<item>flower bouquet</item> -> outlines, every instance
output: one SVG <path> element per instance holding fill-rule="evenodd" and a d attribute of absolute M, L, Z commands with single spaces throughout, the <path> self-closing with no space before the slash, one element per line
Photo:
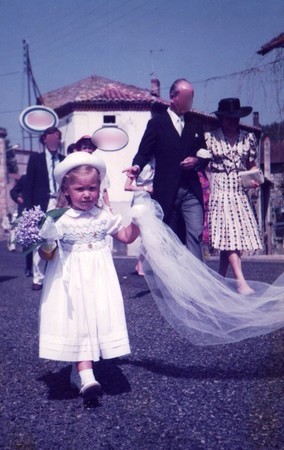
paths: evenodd
<path fill-rule="evenodd" d="M 14 226 L 15 228 L 15 242 L 23 246 L 25 255 L 29 253 L 45 243 L 49 243 L 54 242 L 57 238 L 57 233 L 54 222 L 60 218 L 68 208 L 64 208 L 51 210 L 45 213 L 41 210 L 40 206 L 36 206 L 29 210 L 24 210 L 22 214 L 16 222 Z"/>

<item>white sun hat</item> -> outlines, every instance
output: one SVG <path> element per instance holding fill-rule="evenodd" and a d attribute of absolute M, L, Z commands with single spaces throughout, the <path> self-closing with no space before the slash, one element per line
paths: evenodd
<path fill-rule="evenodd" d="M 75 152 L 70 154 L 61 162 L 55 167 L 54 172 L 54 176 L 58 184 L 61 185 L 63 179 L 66 174 L 72 169 L 83 165 L 87 165 L 95 168 L 99 171 L 101 180 L 105 177 L 106 171 L 106 166 L 104 162 L 98 155 L 94 154 L 90 154 L 81 150 L 80 152 Z"/>

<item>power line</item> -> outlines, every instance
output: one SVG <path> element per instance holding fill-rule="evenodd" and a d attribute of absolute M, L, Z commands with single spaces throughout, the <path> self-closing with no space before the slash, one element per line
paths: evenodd
<path fill-rule="evenodd" d="M 242 71 L 220 76 L 211 77 L 203 80 L 193 81 L 194 84 L 203 83 L 222 79 L 226 79 L 234 77 L 239 76 L 254 74 L 261 72 L 262 70 L 263 69 L 271 65 L 275 65 L 275 64 L 280 62 L 283 61 L 283 58 L 279 58 L 275 60 L 266 64 L 246 69 Z"/>
<path fill-rule="evenodd" d="M 109 11 L 99 13 L 98 7 L 96 7 L 88 13 L 88 17 L 84 19 L 84 27 L 80 29 L 78 28 L 76 29 L 76 33 L 74 33 L 74 29 L 68 30 L 70 26 L 78 21 L 78 19 L 74 20 L 62 29 L 62 27 L 54 32 L 49 34 L 50 39 L 49 41 L 55 49 L 62 48 L 66 49 L 66 45 L 71 44 L 78 41 L 78 32 L 83 33 L 83 36 L 79 37 L 79 41 L 80 39 L 92 35 L 102 27 L 96 28 L 95 23 L 99 20 L 108 15 L 109 15 Z M 116 7 L 112 8 L 111 12 L 118 10 L 120 11 L 123 6 L 131 2 L 131 0 L 127 0 L 122 3 L 116 5 Z M 68 37 L 71 35 L 72 39 L 68 43 L 68 41 L 63 44 L 58 46 L 58 41 L 57 39 L 61 40 L 66 37 Z M 42 53 L 36 54 L 37 50 L 41 48 L 36 46 L 32 48 L 35 53 L 35 58 L 42 55 L 40 54 Z M 86 28 L 91 24 L 91 30 L 88 32 L 86 32 Z M 66 33 L 63 32 L 67 29 Z M 91 14 L 96 13 L 93 15 Z"/>
<path fill-rule="evenodd" d="M 0 73 L 0 77 L 10 76 L 17 75 L 23 73 L 20 71 L 16 71 L 12 72 Z"/>
<path fill-rule="evenodd" d="M 192 81 L 193 84 L 197 84 L 206 83 L 213 81 L 223 80 L 237 77 L 238 76 L 245 76 L 253 74 L 254 75 L 260 73 L 262 73 L 265 68 L 269 66 L 273 66 L 284 61 L 283 57 L 275 59 L 275 60 L 265 64 L 249 68 L 242 71 L 230 73 L 230 74 L 223 75 L 211 77 L 207 78 L 208 79 L 198 80 Z M 170 86 L 166 86 L 161 89 L 161 90 L 165 90 L 170 88 Z"/>
<path fill-rule="evenodd" d="M 19 110 L 12 110 L 0 111 L 0 114 L 5 114 L 14 113 L 21 112 L 20 108 Z"/>
<path fill-rule="evenodd" d="M 91 31 L 86 33 L 83 29 L 84 35 L 78 38 L 78 34 L 75 36 L 73 32 L 72 40 L 56 47 L 57 54 L 53 56 L 56 59 L 61 57 L 59 53 L 58 54 L 58 49 L 62 49 L 64 51 L 64 55 L 71 52 L 74 52 L 75 45 L 81 41 L 87 38 L 87 40 L 91 34 L 92 38 L 94 35 L 94 31 L 97 32 L 102 30 L 106 28 L 115 23 L 120 21 L 134 12 L 140 9 L 146 5 L 153 2 L 152 0 L 148 0 L 135 7 L 128 11 L 98 27 Z M 94 44 L 94 40 L 88 40 L 84 47 Z M 48 52 L 44 52 L 45 56 L 51 53 L 55 53 L 55 49 L 52 49 Z M 34 61 L 36 60 L 39 55 L 34 55 Z M 34 62 L 34 66 L 42 63 Z M 71 46 L 66 49 L 69 44 Z M 150 13 L 153 10 L 150 8 Z M 148 11 L 144 15 L 149 13 Z M 142 17 L 143 15 L 138 16 Z"/>

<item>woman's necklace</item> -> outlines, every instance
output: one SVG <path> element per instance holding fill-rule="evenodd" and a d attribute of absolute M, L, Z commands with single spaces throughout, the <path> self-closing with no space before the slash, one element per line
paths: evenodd
<path fill-rule="evenodd" d="M 229 148 L 229 145 L 232 149 L 233 148 L 238 146 L 239 138 L 239 133 L 233 136 L 228 136 L 224 134 L 224 136 L 227 148 Z"/>
<path fill-rule="evenodd" d="M 235 157 L 238 155 L 238 147 L 240 139 L 240 133 L 239 133 L 236 135 L 230 137 L 226 136 L 223 132 L 226 147 L 227 151 L 227 154 L 233 163 L 236 170 L 238 170 L 237 167 L 237 162 L 238 158 Z"/>
<path fill-rule="evenodd" d="M 227 152 L 231 157 L 232 159 L 234 155 L 238 150 L 238 148 L 240 137 L 240 133 L 236 134 L 238 135 L 230 136 L 231 137 L 227 136 L 224 133 L 224 138 L 226 146 Z"/>

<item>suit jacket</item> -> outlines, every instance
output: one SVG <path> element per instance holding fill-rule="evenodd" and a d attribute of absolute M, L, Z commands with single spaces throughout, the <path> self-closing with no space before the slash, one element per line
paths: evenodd
<path fill-rule="evenodd" d="M 162 207 L 164 214 L 164 221 L 168 224 L 172 209 L 179 187 L 184 187 L 190 189 L 196 196 L 203 206 L 202 190 L 197 171 L 193 170 L 185 171 L 181 169 L 180 162 L 185 158 L 189 156 L 196 156 L 196 152 L 201 148 L 206 148 L 204 137 L 204 133 L 201 121 L 192 113 L 186 113 L 184 118 L 185 122 L 184 128 L 181 137 L 177 132 L 168 113 L 166 112 L 153 118 L 149 121 L 145 132 L 143 136 L 137 153 L 133 160 L 133 165 L 139 165 L 141 170 L 154 156 L 156 161 L 155 170 L 155 174 L 153 184 L 153 197 Z"/>
<path fill-rule="evenodd" d="M 18 198 L 21 197 L 24 199 L 24 192 L 26 179 L 26 175 L 22 175 L 18 180 L 15 185 L 10 191 L 10 195 L 14 202 L 18 204 L 18 215 L 19 217 L 22 213 L 25 206 L 23 202 L 23 204 L 19 204 L 18 202 Z"/>
<path fill-rule="evenodd" d="M 25 184 L 24 188 L 24 194 L 25 208 L 30 209 L 39 205 L 44 212 L 46 212 L 48 205 L 50 197 L 50 192 L 48 170 L 46 160 L 45 152 L 39 153 L 33 152 L 30 157 L 27 168 L 27 175 Z M 62 161 L 65 156 L 58 154 L 59 160 Z"/>

